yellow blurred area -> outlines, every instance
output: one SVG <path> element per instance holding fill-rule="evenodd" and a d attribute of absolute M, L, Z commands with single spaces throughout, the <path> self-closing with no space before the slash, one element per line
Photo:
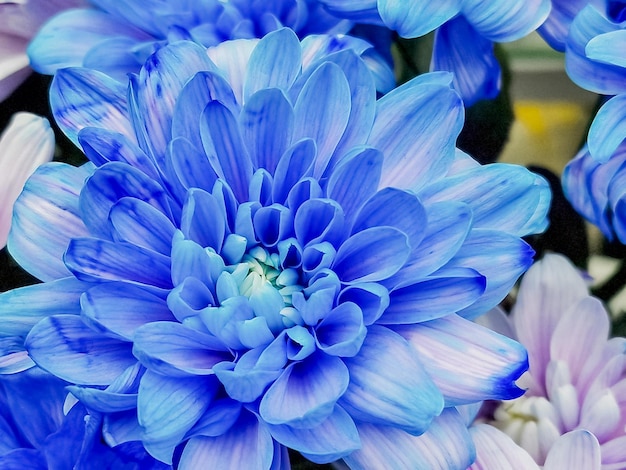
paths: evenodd
<path fill-rule="evenodd" d="M 557 174 L 561 174 L 564 165 L 575 155 L 583 141 L 590 111 L 588 104 L 578 103 L 570 101 L 548 101 L 518 99 L 514 104 L 515 121 L 512 127 L 508 142 L 499 161 L 527 165 L 539 165 L 549 169 Z"/>

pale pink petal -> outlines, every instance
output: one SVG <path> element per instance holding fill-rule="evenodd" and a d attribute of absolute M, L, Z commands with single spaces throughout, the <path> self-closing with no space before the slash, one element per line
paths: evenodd
<path fill-rule="evenodd" d="M 470 467 L 471 470 L 491 470 L 495 469 L 504 470 L 539 470 L 538 466 L 528 452 L 519 446 L 508 436 L 496 428 L 486 424 L 480 424 L 470 427 L 470 434 L 476 447 L 476 460 Z"/>
<path fill-rule="evenodd" d="M 597 439 L 593 434 L 585 430 L 576 430 L 562 436 L 553 446 L 548 455 L 544 466 L 544 470 L 600 470 L 601 466 L 601 462 L 600 447 Z"/>
<path fill-rule="evenodd" d="M 27 113 L 16 113 L 12 119 L 9 125 L 0 137 L 0 246 L 5 247 L 11 222 L 13 204 L 22 190 L 25 182 L 38 166 L 52 159 L 54 152 L 54 134 L 46 119 Z"/>

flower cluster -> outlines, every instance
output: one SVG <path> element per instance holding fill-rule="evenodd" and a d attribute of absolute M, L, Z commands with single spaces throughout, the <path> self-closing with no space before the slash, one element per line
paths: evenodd
<path fill-rule="evenodd" d="M 585 280 L 578 271 L 566 258 L 556 255 L 549 255 L 533 265 L 524 277 L 510 318 L 498 317 L 500 312 L 491 312 L 490 322 L 494 329 L 505 331 L 526 346 L 529 354 L 529 370 L 520 381 L 528 390 L 524 396 L 514 400 L 502 402 L 492 413 L 491 424 L 502 430 L 530 454 L 535 462 L 544 468 L 617 469 L 626 467 L 626 453 L 624 448 L 626 413 L 626 339 L 619 337 L 609 339 L 609 316 L 598 299 L 589 295 Z"/>
<path fill-rule="evenodd" d="M 342 459 L 353 468 L 390 465 L 467 467 L 474 458 L 473 443 L 455 406 L 487 399 L 510 399 L 524 393 L 514 383 L 527 367 L 526 352 L 519 344 L 468 320 L 499 303 L 532 260 L 533 250 L 519 237 L 545 229 L 550 194 L 545 180 L 518 166 L 500 164 L 482 167 L 453 146 L 462 125 L 462 101 L 450 87 L 451 77 L 443 73 L 420 76 L 377 100 L 372 73 L 356 53 L 331 36 L 300 42 L 291 30 L 281 29 L 257 40 L 230 41 L 206 50 L 193 42 L 174 42 L 157 50 L 126 87 L 98 71 L 76 68 L 57 71 L 50 94 L 55 119 L 69 138 L 80 145 L 91 162 L 79 168 L 53 162 L 34 173 L 17 203 L 8 248 L 21 265 L 44 283 L 1 294 L 3 332 L 14 341 L 2 360 L 15 371 L 36 365 L 71 384 L 67 389 L 89 409 L 103 414 L 103 436 L 110 446 L 139 441 L 156 460 L 183 468 L 226 468 L 243 459 L 253 468 L 281 468 L 288 464 L 287 447 L 318 463 Z"/>

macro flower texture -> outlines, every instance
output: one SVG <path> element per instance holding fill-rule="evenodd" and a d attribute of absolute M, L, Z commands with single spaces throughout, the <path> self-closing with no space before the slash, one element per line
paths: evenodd
<path fill-rule="evenodd" d="M 87 414 L 84 405 L 66 400 L 67 393 L 65 388 L 68 384 L 36 367 L 22 373 L 0 377 L 0 466 L 5 470 L 41 470 L 73 468 L 87 470 L 106 468 L 122 470 L 164 470 L 170 467 L 157 461 L 148 455 L 138 443 L 131 443 L 112 449 L 100 441 L 99 426 L 102 417 L 98 414 Z"/>
<path fill-rule="evenodd" d="M 13 205 L 23 188 L 26 181 L 39 165 L 48 162 L 53 159 L 55 144 L 54 135 L 47 120 L 29 113 L 20 112 L 14 115 L 9 124 L 0 137 L 0 247 L 5 248 L 11 223 Z"/>
<path fill-rule="evenodd" d="M 356 52 L 331 36 L 299 40 L 292 30 L 280 29 L 259 40 L 233 40 L 208 49 L 190 41 L 171 42 L 152 55 L 127 86 L 87 67 L 58 70 L 51 87 L 51 105 L 58 124 L 91 161 L 79 168 L 56 162 L 42 166 L 31 178 L 17 202 L 8 247 L 15 259 L 42 283 L 0 294 L 0 331 L 10 346 L 3 350 L 4 372 L 20 373 L 36 365 L 71 384 L 67 389 L 89 410 L 103 414 L 102 434 L 109 447 L 139 441 L 153 458 L 177 468 L 289 468 L 289 448 L 317 464 L 342 460 L 351 468 L 465 469 L 475 459 L 474 445 L 455 406 L 487 399 L 511 399 L 524 393 L 515 383 L 528 366 L 525 348 L 471 320 L 499 303 L 533 259 L 533 251 L 520 237 L 545 230 L 550 194 L 546 181 L 522 167 L 504 164 L 481 166 L 454 147 L 463 123 L 463 106 L 447 72 L 421 75 L 377 100 L 373 75 Z"/>
<path fill-rule="evenodd" d="M 31 72 L 29 65 L 29 59 L 26 53 L 27 46 L 29 42 L 44 22 L 52 16 L 64 10 L 84 5 L 83 0 L 0 0 L 0 102 L 7 98 L 28 76 Z"/>
<path fill-rule="evenodd" d="M 320 0 L 332 14 L 362 23 L 381 24 L 395 31 L 403 38 L 416 38 L 435 31 L 434 44 L 430 67 L 432 71 L 448 71 L 454 73 L 454 84 L 468 107 L 480 100 L 495 98 L 501 90 L 501 69 L 494 53 L 494 43 L 509 42 L 522 38 L 539 27 L 548 17 L 551 6 L 551 0 L 457 0 L 437 2 L 426 0 L 407 0 L 403 2 L 391 0 L 370 0 L 359 2 L 348 0 Z M 555 16 L 553 21 L 560 24 L 559 19 Z"/>
<path fill-rule="evenodd" d="M 125 83 L 129 72 L 138 72 L 148 56 L 170 41 L 191 40 L 208 47 L 217 45 L 225 40 L 259 38 L 281 27 L 290 27 L 301 38 L 312 34 L 347 34 L 353 25 L 350 21 L 336 17 L 327 12 L 317 0 L 280 0 L 271 2 L 256 0 L 187 0 L 183 1 L 159 0 L 124 0 L 112 1 L 90 0 L 90 5 L 64 12 L 54 17 L 44 25 L 29 45 L 28 52 L 33 69 L 44 74 L 53 74 L 61 67 L 82 66 L 101 71 Z M 386 92 L 395 86 L 394 77 L 389 64 L 384 58 L 389 54 L 382 50 L 382 55 L 363 39 L 347 36 L 342 40 L 351 42 L 351 46 L 360 53 L 377 76 L 378 91 Z"/>
<path fill-rule="evenodd" d="M 531 456 L 536 465 L 529 463 L 525 468 L 535 468 L 539 464 L 545 469 L 589 469 L 616 470 L 626 468 L 626 339 L 621 337 L 609 338 L 610 318 L 601 301 L 589 294 L 586 278 L 563 255 L 550 254 L 534 264 L 524 276 L 510 318 L 491 311 L 489 322 L 495 329 L 515 338 L 528 349 L 530 369 L 517 383 L 522 387 L 528 388 L 524 396 L 513 400 L 501 402 L 486 422 L 500 429 L 509 436 Z M 500 442 L 505 449 L 507 441 L 493 429 L 487 429 L 493 442 Z M 489 441 L 484 435 L 483 442 L 477 444 L 479 455 Z M 483 433 L 488 424 L 479 424 Z"/>
<path fill-rule="evenodd" d="M 626 242 L 625 172 L 626 148 L 623 142 L 626 135 L 626 117 L 624 105 L 626 98 L 626 70 L 623 55 L 623 49 L 626 38 L 626 31 L 623 23 L 626 18 L 626 3 L 614 1 L 603 2 L 588 5 L 575 17 L 567 40 L 566 61 L 566 70 L 571 79 L 581 87 L 605 96 L 604 102 L 594 118 L 589 131 L 586 144 L 564 170 L 562 181 L 566 195 L 578 212 L 597 226 L 608 239 Z"/>

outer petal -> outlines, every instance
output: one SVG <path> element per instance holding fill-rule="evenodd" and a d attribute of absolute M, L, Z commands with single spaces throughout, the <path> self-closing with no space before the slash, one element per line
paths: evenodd
<path fill-rule="evenodd" d="M 500 66 L 494 54 L 493 43 L 479 34 L 463 16 L 459 16 L 441 26 L 436 33 L 430 69 L 436 71 L 448 71 L 454 74 L 454 88 L 458 91 L 467 107 L 482 99 L 493 99 L 499 94 L 501 82 L 501 71 Z"/>
<path fill-rule="evenodd" d="M 25 185 L 24 190 L 14 205 L 14 217 L 12 229 L 9 235 L 8 244 L 9 251 L 22 267 L 35 276 L 44 281 L 67 277 L 70 273 L 63 263 L 63 254 L 72 238 L 87 235 L 87 230 L 81 219 L 78 204 L 78 195 L 92 167 L 88 165 L 78 168 L 55 162 L 41 166 Z"/>
<path fill-rule="evenodd" d="M 564 435 L 553 445 L 546 459 L 543 470 L 559 470 L 565 468 L 576 470 L 599 470 L 602 468 L 601 461 L 601 453 L 598 441 L 593 434 L 585 430 L 575 430 Z"/>
<path fill-rule="evenodd" d="M 463 4 L 462 13 L 483 36 L 493 41 L 502 42 L 513 41 L 527 35 L 541 25 L 548 16 L 552 2 L 548 0 L 512 0 L 504 1 L 466 0 Z"/>
<path fill-rule="evenodd" d="M 67 381 L 82 385 L 108 385 L 119 375 L 136 362 L 131 353 L 131 345 L 99 334 L 86 327 L 78 316 L 66 315 L 57 315 L 43 319 L 32 329 L 25 341 L 25 346 L 33 360 L 42 368 Z"/>
<path fill-rule="evenodd" d="M 621 94 L 612 98 L 603 105 L 598 112 L 595 117 L 590 128 L 588 138 L 589 151 L 592 157 L 600 162 L 607 162 L 616 151 L 626 137 L 626 94 Z"/>
<path fill-rule="evenodd" d="M 530 455 L 522 448 L 515 443 L 510 437 L 494 427 L 486 424 L 475 424 L 470 429 L 470 433 L 473 441 L 476 447 L 476 459 L 469 469 L 474 470 L 491 470 L 495 469 L 504 470 L 539 470 L 538 466 Z"/>
<path fill-rule="evenodd" d="M 185 445 L 178 468 L 182 470 L 194 470 L 200 468 L 211 468 L 229 470 L 236 470 L 241 469 L 243 464 L 247 467 L 262 470 L 270 469 L 274 451 L 273 441 L 270 433 L 266 427 L 260 423 L 255 416 L 245 411 L 236 423 L 225 433 L 216 437 L 194 437 Z"/>
<path fill-rule="evenodd" d="M 447 171 L 454 157 L 456 139 L 463 125 L 463 110 L 461 98 L 449 87 L 452 77 L 449 73 L 436 73 L 422 75 L 399 87 L 378 100 L 376 117 L 367 143 L 382 151 L 385 156 L 380 187 L 392 186 L 402 189 L 417 189 L 443 176 Z M 415 168 L 417 171 L 406 171 L 407 167 Z"/>
<path fill-rule="evenodd" d="M 433 418 L 441 413 L 443 406 L 443 397 L 424 369 L 415 352 L 403 338 L 384 327 L 372 326 L 357 357 L 345 359 L 350 375 L 350 384 L 340 401 L 341 406 L 347 410 L 354 419 L 383 426 L 388 425 L 395 426 L 413 434 L 421 434 L 427 429 Z"/>
<path fill-rule="evenodd" d="M 474 461 L 475 455 L 474 446 L 463 420 L 456 410 L 449 408 L 436 418 L 426 432 L 419 436 L 414 436 L 397 428 L 361 423 L 358 427 L 362 443 L 362 448 L 354 452 L 344 459 L 351 469 L 360 470 L 390 468 L 420 470 L 436 470 L 465 469 Z"/>
<path fill-rule="evenodd" d="M 514 383 L 528 367 L 528 360 L 526 351 L 522 345 L 506 337 L 493 332 L 481 326 L 455 315 L 412 326 L 400 326 L 395 328 L 418 352 L 422 363 L 435 383 L 443 393 L 449 406 L 474 402 L 489 398 L 502 399 L 516 398 L 525 392 Z"/>
<path fill-rule="evenodd" d="M 126 91 L 122 84 L 99 72 L 87 69 L 73 68 L 60 70 L 54 77 L 50 90 L 50 104 L 56 122 L 66 135 L 78 146 L 78 132 L 85 127 L 101 127 L 124 134 L 133 141 L 135 140 L 130 123 L 125 97 Z"/>
<path fill-rule="evenodd" d="M 435 2 L 418 1 L 412 0 L 401 2 L 394 0 L 377 0 L 378 11 L 385 25 L 391 29 L 395 30 L 403 37 L 413 38 L 425 35 L 441 25 L 459 13 L 462 2 L 455 0 L 443 0 Z"/>
<path fill-rule="evenodd" d="M 54 135 L 46 119 L 27 113 L 17 113 L 12 118 L 9 124 L 0 137 L 0 173 L 2 179 L 0 183 L 0 247 L 5 247 L 11 223 L 13 205 L 21 192 L 26 181 L 38 166 L 52 159 L 54 152 Z"/>

